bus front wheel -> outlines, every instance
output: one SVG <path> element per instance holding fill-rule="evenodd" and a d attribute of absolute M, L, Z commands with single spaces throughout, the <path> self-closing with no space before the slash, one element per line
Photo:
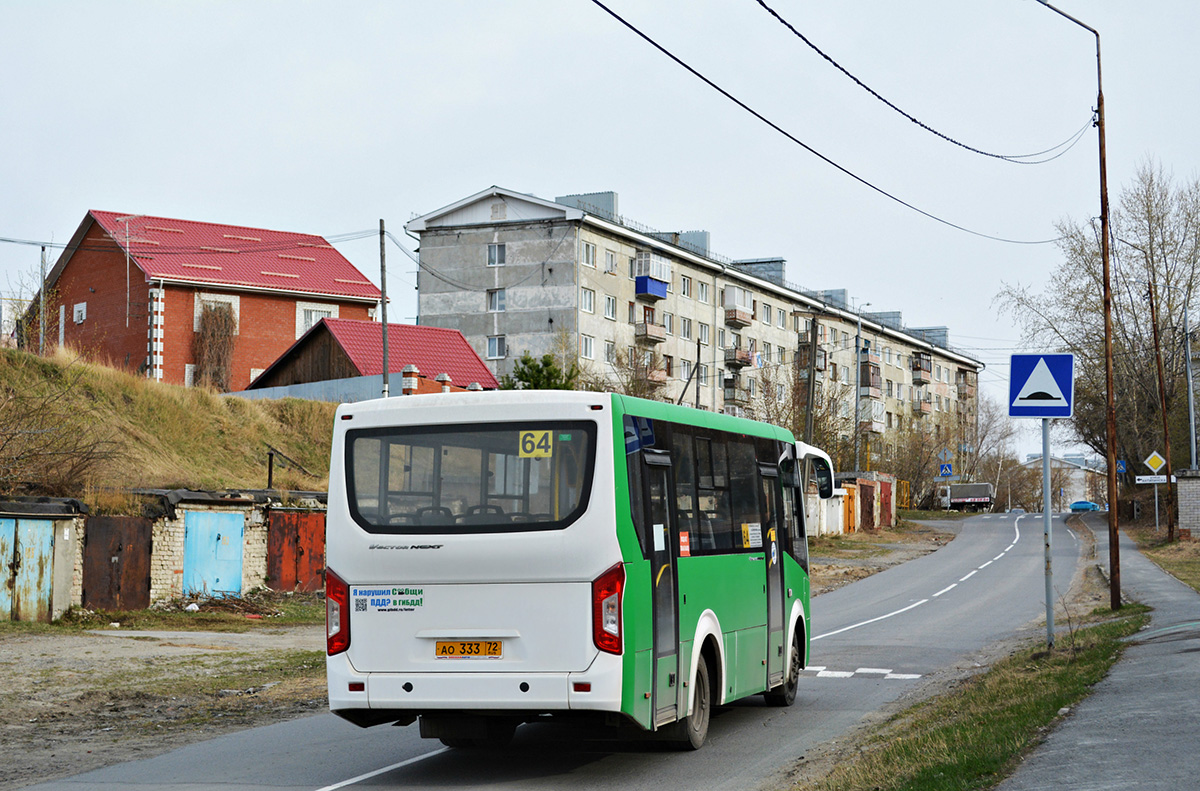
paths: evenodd
<path fill-rule="evenodd" d="M 797 694 L 799 678 L 802 667 L 801 658 L 797 639 L 793 636 L 789 657 L 789 665 L 786 678 L 782 684 L 774 689 L 764 693 L 764 699 L 770 706 L 787 707 L 794 704 Z"/>
<path fill-rule="evenodd" d="M 712 704 L 712 691 L 706 659 L 702 654 L 698 659 L 691 711 L 688 716 L 680 720 L 671 726 L 670 740 L 679 748 L 685 750 L 698 750 L 704 744 L 709 726 Z"/>

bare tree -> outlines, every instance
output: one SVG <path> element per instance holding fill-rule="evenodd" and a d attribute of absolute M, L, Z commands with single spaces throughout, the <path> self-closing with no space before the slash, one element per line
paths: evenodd
<path fill-rule="evenodd" d="M 633 350 L 633 355 L 624 350 L 615 349 L 611 360 L 596 362 L 581 361 L 581 372 L 579 378 L 579 388 L 584 390 L 607 391 L 654 400 L 665 400 L 669 376 L 663 366 L 663 357 L 652 350 Z"/>

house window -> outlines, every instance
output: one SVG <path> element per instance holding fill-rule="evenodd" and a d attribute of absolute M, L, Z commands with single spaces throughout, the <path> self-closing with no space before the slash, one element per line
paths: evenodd
<path fill-rule="evenodd" d="M 338 306 L 333 304 L 326 304 L 297 302 L 296 337 L 300 337 L 323 318 L 338 318 Z M 238 310 L 236 302 L 233 307 L 235 320 L 235 334 L 237 334 L 237 324 Z M 211 302 L 206 297 L 204 302 Z"/>
<path fill-rule="evenodd" d="M 769 303 L 764 302 L 761 306 L 761 322 L 770 326 L 772 319 L 772 309 Z"/>
<path fill-rule="evenodd" d="M 710 340 L 710 326 L 705 323 L 699 323 L 698 327 L 700 344 L 708 345 Z"/>
<path fill-rule="evenodd" d="M 500 359 L 506 357 L 505 335 L 498 335 L 496 336 L 488 336 L 487 341 L 487 359 Z"/>
<path fill-rule="evenodd" d="M 777 327 L 786 329 L 786 310 L 779 308 L 781 309 L 777 309 L 777 323 Z"/>
<path fill-rule="evenodd" d="M 698 300 L 702 303 L 709 304 L 709 284 L 705 282 L 700 282 L 697 284 L 698 290 Z"/>
<path fill-rule="evenodd" d="M 262 374 L 265 369 L 259 368 L 250 368 L 250 381 L 252 382 L 256 379 Z"/>
<path fill-rule="evenodd" d="M 502 266 L 505 264 L 506 252 L 506 244 L 488 244 L 488 253 L 487 264 L 489 267 L 494 266 Z"/>
<path fill-rule="evenodd" d="M 689 340 L 692 338 L 692 320 L 689 318 L 681 318 L 681 322 L 680 339 Z"/>
<path fill-rule="evenodd" d="M 488 312 L 505 312 L 505 289 L 501 289 L 487 290 L 487 308 Z"/>
<path fill-rule="evenodd" d="M 610 274 L 615 274 L 617 270 L 616 259 L 616 253 L 607 249 L 605 252 L 605 273 Z"/>
<path fill-rule="evenodd" d="M 698 386 L 708 386 L 708 366 L 704 364 L 699 364 L 697 371 L 697 382 Z"/>
<path fill-rule="evenodd" d="M 595 268 L 596 264 L 596 247 L 594 243 L 582 242 L 581 263 L 585 266 Z"/>
<path fill-rule="evenodd" d="M 611 363 L 615 362 L 615 343 L 612 341 L 605 341 L 604 350 L 605 358 L 606 362 Z"/>
<path fill-rule="evenodd" d="M 78 303 L 73 306 L 73 319 L 75 324 L 82 324 L 86 320 L 87 308 L 87 302 Z"/>
<path fill-rule="evenodd" d="M 239 335 L 240 320 L 240 297 L 236 295 L 219 294 L 200 292 L 195 295 L 193 306 L 193 330 L 198 333 L 200 329 L 200 319 L 205 305 L 227 304 L 232 308 L 234 317 L 234 334 Z M 337 318 L 337 306 L 314 303 L 296 302 L 296 339 L 323 316 L 317 316 L 315 320 L 307 325 L 303 324 L 305 316 L 303 310 L 308 309 L 323 310 L 332 310 L 332 317 Z"/>
<path fill-rule="evenodd" d="M 616 298 L 610 295 L 605 295 L 604 302 L 604 315 L 605 319 L 616 320 L 617 302 Z"/>
<path fill-rule="evenodd" d="M 669 378 L 673 375 L 673 370 L 674 358 L 669 355 L 663 355 L 663 370 Z"/>
<path fill-rule="evenodd" d="M 688 276 L 681 276 L 681 295 L 685 297 L 691 297 L 692 293 L 692 278 Z"/>
<path fill-rule="evenodd" d="M 636 323 L 636 306 L 634 302 L 628 302 L 628 323 L 632 324 Z"/>
<path fill-rule="evenodd" d="M 673 314 L 664 312 L 663 315 L 663 324 L 666 334 L 674 334 L 674 318 Z"/>
<path fill-rule="evenodd" d="M 594 313 L 595 291 L 584 287 L 581 291 L 581 302 L 580 307 L 583 312 L 590 313 Z"/>
<path fill-rule="evenodd" d="M 581 343 L 581 348 L 580 353 L 582 358 L 590 360 L 594 358 L 594 339 L 592 336 L 582 335 L 580 339 Z"/>

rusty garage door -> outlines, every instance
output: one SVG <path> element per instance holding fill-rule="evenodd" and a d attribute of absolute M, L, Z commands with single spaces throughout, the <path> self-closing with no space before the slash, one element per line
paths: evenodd
<path fill-rule="evenodd" d="M 0 620 L 37 621 L 51 621 L 53 554 L 53 524 L 50 520 L 0 518 L 0 580 L 4 581 L 0 589 Z"/>
<path fill-rule="evenodd" d="M 268 550 L 268 585 L 277 590 L 317 591 L 324 589 L 324 559 L 325 513 L 320 511 L 309 511 L 273 509 L 269 517 Z"/>
<path fill-rule="evenodd" d="M 138 610 L 150 607 L 150 593 L 151 521 L 141 517 L 96 516 L 88 518 L 83 559 L 83 606 L 90 609 L 115 610 Z"/>

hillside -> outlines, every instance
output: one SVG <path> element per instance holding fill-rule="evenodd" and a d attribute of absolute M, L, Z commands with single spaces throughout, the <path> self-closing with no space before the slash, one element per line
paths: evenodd
<path fill-rule="evenodd" d="M 326 489 L 335 404 L 297 400 L 249 401 L 201 389 L 162 384 L 85 361 L 64 350 L 47 359 L 11 349 L 0 349 L 0 494 L 37 494 L 79 496 L 115 488 L 190 488 L 195 489 L 266 488 L 268 451 L 273 448 L 296 462 L 291 465 L 276 455 L 274 487 L 320 491 Z"/>

